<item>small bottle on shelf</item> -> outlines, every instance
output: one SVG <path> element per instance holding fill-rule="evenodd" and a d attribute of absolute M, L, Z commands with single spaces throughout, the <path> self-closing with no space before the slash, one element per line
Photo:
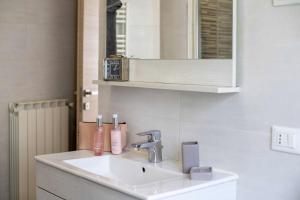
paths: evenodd
<path fill-rule="evenodd" d="M 103 154 L 104 148 L 104 143 L 103 139 L 104 139 L 103 133 L 104 135 L 103 124 L 103 117 L 102 115 L 98 115 L 96 121 L 96 130 L 94 136 L 94 152 L 95 156 L 101 156 Z"/>
<path fill-rule="evenodd" d="M 113 127 L 111 131 L 111 150 L 112 154 L 113 154 L 117 155 L 122 153 L 121 135 L 121 129 L 119 125 L 118 115 L 117 114 L 113 114 Z"/>

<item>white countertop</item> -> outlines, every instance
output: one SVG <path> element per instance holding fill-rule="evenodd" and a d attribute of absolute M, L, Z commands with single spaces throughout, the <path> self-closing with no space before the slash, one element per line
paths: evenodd
<path fill-rule="evenodd" d="M 148 200 L 155 200 L 192 191 L 201 189 L 228 182 L 237 180 L 238 178 L 237 174 L 216 169 L 213 170 L 213 178 L 208 181 L 200 181 L 190 180 L 188 175 L 182 175 L 180 178 L 164 181 L 155 182 L 148 184 L 136 186 L 130 186 L 123 183 L 117 182 L 95 174 L 82 170 L 64 162 L 66 160 L 85 158 L 94 156 L 93 152 L 84 150 L 82 151 L 78 151 L 53 154 L 37 156 L 35 157 L 38 162 L 57 168 L 66 172 L 86 179 L 96 183 L 138 198 Z M 165 170 L 171 170 L 172 172 L 181 173 L 181 163 L 171 160 L 165 160 L 161 163 L 156 164 L 148 162 L 147 157 L 144 153 L 127 152 L 117 156 L 124 158 L 140 162 L 145 165 L 164 169 Z"/>

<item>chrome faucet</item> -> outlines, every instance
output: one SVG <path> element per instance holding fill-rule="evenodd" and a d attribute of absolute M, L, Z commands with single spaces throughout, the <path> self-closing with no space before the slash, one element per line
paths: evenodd
<path fill-rule="evenodd" d="M 154 163 L 160 163 L 162 160 L 162 149 L 163 147 L 161 143 L 161 132 L 158 130 L 153 130 L 149 131 L 136 134 L 139 136 L 148 136 L 148 141 L 139 143 L 135 143 L 131 145 L 133 147 L 138 150 L 143 149 L 147 149 L 148 151 L 148 156 L 149 162 Z"/>

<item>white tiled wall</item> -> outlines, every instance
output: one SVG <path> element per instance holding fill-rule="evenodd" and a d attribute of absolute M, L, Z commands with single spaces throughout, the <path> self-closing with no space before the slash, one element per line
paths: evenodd
<path fill-rule="evenodd" d="M 159 59 L 160 55 L 160 39 L 159 37 L 160 31 L 159 27 L 160 23 L 160 17 L 159 13 L 160 9 L 160 0 L 125 0 L 122 2 L 127 2 L 127 56 L 130 57 L 144 59 Z"/>
<path fill-rule="evenodd" d="M 134 133 L 151 129 L 161 129 L 163 134 L 164 154 L 172 158 L 179 158 L 180 145 L 181 141 L 192 140 L 198 140 L 200 144 L 200 160 L 203 165 L 210 165 L 238 173 L 240 177 L 238 189 L 238 200 L 300 200 L 300 156 L 270 151 L 270 127 L 274 124 L 300 128 L 300 74 L 300 6 L 272 7 L 272 1 L 251 0 L 238 0 L 238 77 L 242 92 L 238 94 L 229 94 L 221 95 L 128 88 L 101 88 L 102 94 L 100 101 L 101 110 L 105 115 L 106 119 L 110 119 L 110 114 L 114 112 L 120 113 L 121 118 L 129 123 L 129 142 L 140 140 Z"/>

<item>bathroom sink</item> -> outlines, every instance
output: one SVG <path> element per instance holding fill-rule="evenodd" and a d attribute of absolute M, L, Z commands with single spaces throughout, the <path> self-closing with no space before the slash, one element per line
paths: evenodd
<path fill-rule="evenodd" d="M 108 179 L 132 186 L 136 186 L 141 185 L 162 181 L 180 178 L 185 175 L 175 172 L 152 166 L 147 165 L 143 163 L 123 158 L 110 155 L 103 155 L 105 156 L 82 158 L 80 159 L 64 160 L 64 162 L 75 167 L 80 169 Z"/>
<path fill-rule="evenodd" d="M 236 200 L 236 187 L 238 176 L 230 172 L 226 172 L 222 170 L 214 169 L 212 179 L 203 181 L 191 180 L 188 175 L 181 173 L 182 170 L 180 162 L 166 159 L 159 163 L 149 163 L 147 154 L 145 152 L 127 151 L 120 155 L 113 155 L 107 152 L 102 156 L 96 157 L 92 151 L 81 150 L 83 151 L 66 152 L 54 154 L 35 156 L 37 173 L 36 183 L 37 187 L 49 192 L 63 199 L 81 200 L 82 199 L 99 199 L 112 200 L 116 199 L 137 200 L 203 200 Z"/>

